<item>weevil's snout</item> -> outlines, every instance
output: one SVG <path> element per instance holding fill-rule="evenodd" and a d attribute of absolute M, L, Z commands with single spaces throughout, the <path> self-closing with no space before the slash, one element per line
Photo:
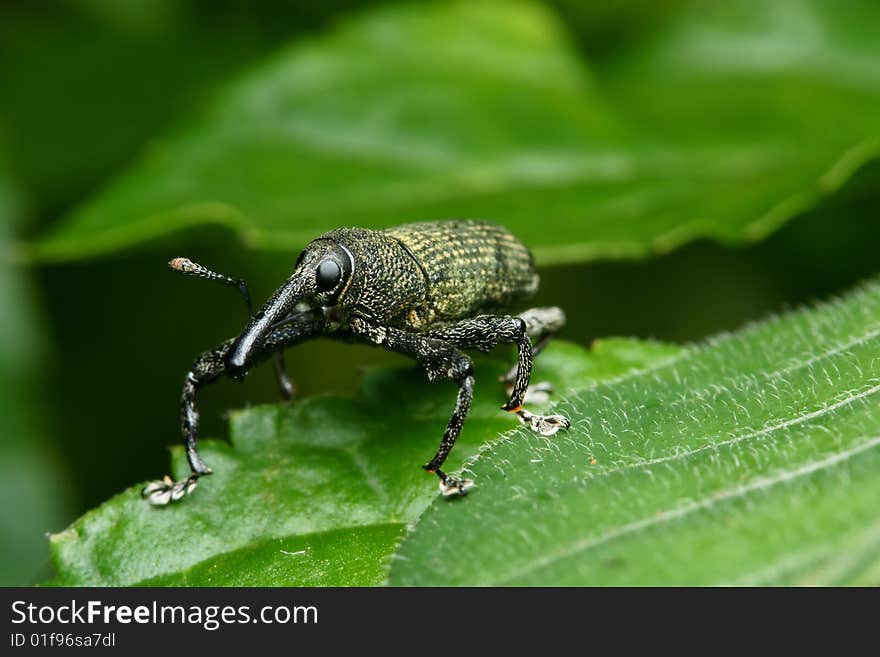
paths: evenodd
<path fill-rule="evenodd" d="M 225 369 L 227 374 L 232 378 L 236 380 L 241 380 L 247 372 L 249 365 L 247 361 L 247 356 L 245 352 L 239 349 L 230 352 L 227 356 L 225 363 Z"/>
<path fill-rule="evenodd" d="M 240 380 L 259 356 L 268 334 L 291 313 L 297 304 L 305 302 L 312 306 L 327 306 L 336 304 L 347 288 L 354 266 L 353 257 L 347 249 L 331 240 L 321 239 L 310 244 L 300 256 L 293 274 L 283 286 L 279 288 L 252 319 L 244 331 L 234 342 L 225 359 L 226 374 Z"/>
<path fill-rule="evenodd" d="M 241 335 L 236 339 L 225 358 L 225 369 L 227 374 L 234 379 L 241 379 L 253 363 L 259 356 L 268 334 L 276 324 L 285 319 L 290 312 L 305 296 L 303 280 L 295 273 L 267 302 L 251 320 Z"/>

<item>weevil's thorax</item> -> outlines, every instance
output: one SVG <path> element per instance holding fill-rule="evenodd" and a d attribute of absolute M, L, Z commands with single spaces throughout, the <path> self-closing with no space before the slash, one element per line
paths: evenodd
<path fill-rule="evenodd" d="M 342 228 L 322 235 L 320 240 L 327 240 L 337 245 L 351 255 L 353 268 L 349 282 L 336 301 L 338 315 L 345 317 L 359 317 L 371 322 L 386 326 L 404 327 L 417 330 L 423 326 L 422 316 L 425 306 L 425 296 L 427 287 L 424 275 L 416 262 L 397 241 L 381 232 L 354 228 Z"/>

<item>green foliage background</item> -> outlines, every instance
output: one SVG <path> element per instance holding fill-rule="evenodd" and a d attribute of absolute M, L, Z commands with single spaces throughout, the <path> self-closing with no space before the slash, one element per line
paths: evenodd
<path fill-rule="evenodd" d="M 423 2 L 235 3 L 69 0 L 51 5 L 11 3 L 0 8 L 0 222 L 4 244 L 0 284 L 0 404 L 6 427 L 0 438 L 0 468 L 14 493 L 0 501 L 0 583 L 207 584 L 470 584 L 877 583 L 876 436 L 877 287 L 875 274 L 880 136 L 880 11 L 874 2 L 616 2 Z M 291 408 L 276 405 L 271 371 L 256 371 L 244 387 L 219 383 L 200 397 L 207 438 L 206 454 L 217 472 L 186 505 L 156 512 L 137 500 L 137 483 L 167 472 L 167 445 L 176 445 L 179 384 L 193 355 L 241 329 L 245 314 L 232 293 L 169 275 L 163 262 L 180 254 L 247 279 L 263 298 L 287 275 L 299 246 L 335 225 L 385 226 L 403 221 L 473 215 L 505 223 L 534 247 L 543 275 L 538 304 L 562 304 L 571 319 L 561 342 L 542 356 L 536 376 L 555 382 L 558 401 L 576 421 L 572 432 L 546 444 L 512 427 L 491 384 L 508 353 L 479 362 L 476 406 L 453 461 L 473 471 L 479 485 L 468 499 L 446 503 L 418 467 L 434 448 L 453 397 L 449 386 L 429 386 L 407 361 L 375 350 L 319 342 L 291 351 L 287 359 L 303 397 Z M 814 307 L 815 300 L 844 294 L 843 301 Z M 774 318 L 806 302 L 811 308 Z"/>

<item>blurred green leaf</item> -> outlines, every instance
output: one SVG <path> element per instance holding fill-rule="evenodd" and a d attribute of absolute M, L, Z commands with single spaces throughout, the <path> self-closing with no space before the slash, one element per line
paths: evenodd
<path fill-rule="evenodd" d="M 760 238 L 839 187 L 880 149 L 879 4 L 868 2 L 841 3 L 736 1 L 728 3 L 686 3 L 651 31 L 593 62 L 579 60 L 565 30 L 545 7 L 528 2 L 436 3 L 385 7 L 349 21 L 323 37 L 292 46 L 225 90 L 212 110 L 154 146 L 141 162 L 64 220 L 29 250 L 31 257 L 61 260 L 115 250 L 188 226 L 210 222 L 232 227 L 253 247 L 290 250 L 338 224 L 378 227 L 411 220 L 475 216 L 502 222 L 519 234 L 545 263 L 645 255 L 706 235 L 729 243 Z"/>
<path fill-rule="evenodd" d="M 392 585 L 554 585 L 877 584 L 880 567 L 880 405 L 880 280 L 874 280 L 842 299 L 768 321 L 682 352 L 680 357 L 647 371 L 576 391 L 555 409 L 575 419 L 568 434 L 546 440 L 524 431 L 511 431 L 467 464 L 481 491 L 461 505 L 432 504 L 403 544 L 390 572 Z"/>
<path fill-rule="evenodd" d="M 0 101 L 0 123 L 12 168 L 26 199 L 28 226 L 54 218 L 94 192 L 106 178 L 127 167 L 152 135 L 206 103 L 212 89 L 297 33 L 313 30 L 338 12 L 366 3 L 361 0 L 326 0 L 320 3 L 286 2 L 282 0 L 256 0 L 246 3 L 207 3 L 196 0 L 61 0 L 53 3 L 0 3 L 0 79 L 4 83 Z"/>
<path fill-rule="evenodd" d="M 615 50 L 619 50 L 625 42 L 642 37 L 649 33 L 669 15 L 680 8 L 687 0 L 613 0 L 602 2 L 584 2 L 580 0 L 546 0 L 547 4 L 557 10 L 567 25 L 575 34 L 580 45 L 589 56 L 598 58 L 607 53 L 613 54 Z"/>
<path fill-rule="evenodd" d="M 234 585 L 374 585 L 384 581 L 390 556 L 407 524 L 415 520 L 437 494 L 436 481 L 419 468 L 434 452 L 454 401 L 453 384 L 430 386 L 417 368 L 378 370 L 367 378 L 362 396 L 352 399 L 330 396 L 310 397 L 291 406 L 261 406 L 233 414 L 230 444 L 204 440 L 202 453 L 216 474 L 204 479 L 193 497 L 169 508 L 152 508 L 139 497 L 140 485 L 120 494 L 50 539 L 56 574 L 55 585 L 195 584 Z M 537 361 L 535 375 L 563 391 L 584 381 L 609 378 L 675 355 L 678 347 L 622 340 L 600 341 L 592 351 L 564 343 L 552 344 Z M 477 365 L 478 386 L 469 419 L 448 464 L 456 468 L 484 442 L 511 427 L 516 420 L 498 410 L 504 399 L 496 378 L 506 370 L 504 363 L 493 361 Z M 189 473 L 181 449 L 175 449 L 175 471 L 179 477 Z"/>
<path fill-rule="evenodd" d="M 0 309 L 0 389 L 0 416 L 4 425 L 0 435 L 0 479 L 8 493 L 0 498 L 0 586 L 27 585 L 42 578 L 48 558 L 44 537 L 47 532 L 62 525 L 67 511 L 68 494 L 64 489 L 63 470 L 52 451 L 47 448 L 45 411 L 39 399 L 38 375 L 44 365 L 45 338 L 38 328 L 28 272 L 11 265 L 2 257 L 19 222 L 20 210 L 18 190 L 6 172 L 0 156 Z"/>

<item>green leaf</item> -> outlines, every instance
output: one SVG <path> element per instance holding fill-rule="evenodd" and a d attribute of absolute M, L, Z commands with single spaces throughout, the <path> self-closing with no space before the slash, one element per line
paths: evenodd
<path fill-rule="evenodd" d="M 193 497 L 168 508 L 152 508 L 141 499 L 137 485 L 83 516 L 66 530 L 50 538 L 57 585 L 196 584 L 229 585 L 376 585 L 385 579 L 388 561 L 407 524 L 415 520 L 437 495 L 437 482 L 418 467 L 433 454 L 452 408 L 455 388 L 452 383 L 429 385 L 420 369 L 376 370 L 366 380 L 360 397 L 321 396 L 304 399 L 291 406 L 261 406 L 232 414 L 231 444 L 203 440 L 201 452 L 216 474 L 203 479 Z M 679 347 L 626 340 L 599 341 L 592 351 L 566 343 L 552 344 L 536 362 L 535 380 L 549 380 L 560 393 L 584 381 L 608 378 L 675 356 Z M 457 468 L 484 443 L 515 424 L 515 418 L 498 410 L 505 397 L 496 379 L 507 369 L 502 361 L 488 361 L 477 364 L 475 400 L 466 426 L 448 463 Z M 175 449 L 175 475 L 184 477 L 189 471 L 180 448 Z"/>
<path fill-rule="evenodd" d="M 45 376 L 46 338 L 39 329 L 31 282 L 25 271 L 0 257 L 0 297 L 5 309 L 0 314 L 0 417 L 4 423 L 0 435 L 0 480 L 11 494 L 0 496 L 0 586 L 28 585 L 43 578 L 48 555 L 44 541 L 45 533 L 60 526 L 69 512 L 65 487 L 65 472 L 55 453 L 48 447 L 45 411 L 38 401 L 41 381 Z M 21 207 L 19 190 L 7 174 L 5 154 L 0 148 L 0 254 L 20 223 Z"/>
<path fill-rule="evenodd" d="M 880 571 L 880 404 L 880 280 L 875 280 L 837 301 L 774 319 L 684 351 L 679 357 L 648 371 L 577 390 L 555 408 L 573 418 L 574 426 L 566 435 L 545 439 L 515 429 L 467 464 L 481 491 L 459 506 L 433 504 L 406 540 L 391 568 L 392 585 L 582 585 L 877 584 Z"/>
<path fill-rule="evenodd" d="M 318 3 L 256 3 L 203 6 L 196 0 L 144 0 L 122 3 L 112 0 L 56 3 L 49 11 L 34 4 L 0 3 L 0 77 L 4 87 L 0 99 L 0 124 L 12 169 L 28 199 L 28 216 L 57 217 L 59 210 L 67 210 L 138 155 L 145 141 L 176 118 L 201 105 L 212 89 L 277 47 L 279 38 L 310 30 L 359 0 L 328 0 Z"/>
<path fill-rule="evenodd" d="M 384 7 L 349 21 L 320 38 L 293 45 L 224 91 L 210 110 L 151 148 L 140 161 L 29 249 L 31 257 L 62 260 L 111 251 L 194 225 L 210 223 L 232 227 L 252 246 L 292 251 L 326 229 L 342 224 L 379 227 L 412 220 L 476 216 L 505 223 L 533 247 L 540 262 L 553 263 L 603 257 L 628 257 L 668 250 L 700 236 L 732 243 L 760 238 L 841 186 L 880 150 L 880 41 L 876 37 L 880 8 L 876 3 L 771 3 L 737 0 L 726 3 L 688 3 L 657 22 L 655 31 L 589 62 L 578 56 L 566 31 L 545 7 L 529 2 L 443 2 Z"/>
<path fill-rule="evenodd" d="M 157 577 L 140 583 L 145 586 L 278 586 L 379 585 L 386 580 L 391 555 L 405 533 L 405 524 L 391 523 L 348 528 L 320 533 L 268 539 L 203 561 L 189 569 Z"/>

